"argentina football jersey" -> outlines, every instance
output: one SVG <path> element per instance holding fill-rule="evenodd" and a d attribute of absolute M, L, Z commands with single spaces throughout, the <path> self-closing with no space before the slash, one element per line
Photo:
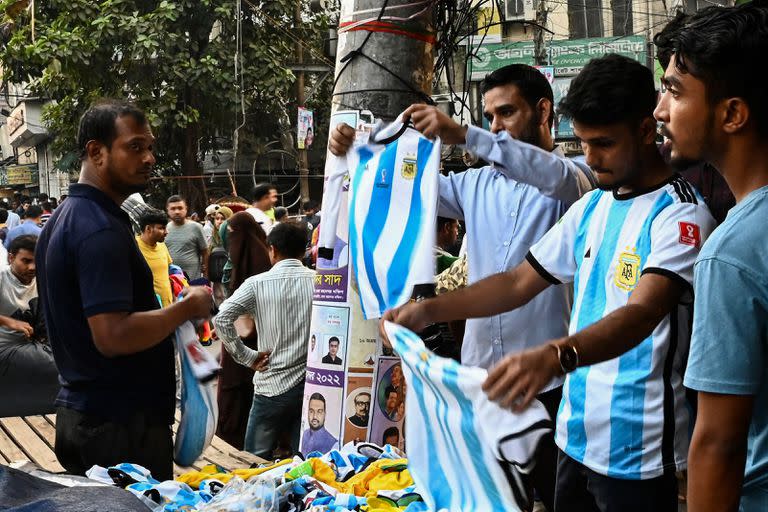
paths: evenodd
<path fill-rule="evenodd" d="M 433 251 L 436 241 L 436 225 L 440 155 L 440 141 L 427 139 L 414 129 L 402 127 L 402 123 L 396 122 L 377 132 L 376 140 L 394 139 L 384 144 L 370 143 L 351 150 L 347 156 L 350 173 L 349 220 L 350 253 L 365 319 L 380 317 L 386 310 L 402 305 L 409 300 L 415 285 L 434 282 L 435 266 Z"/>
<path fill-rule="evenodd" d="M 687 290 L 677 308 L 660 322 L 649 337 L 621 356 L 598 364 L 579 368 L 567 376 L 557 422 L 556 443 L 567 455 L 596 472 L 615 478 L 638 480 L 658 477 L 668 470 L 685 469 L 689 439 L 689 414 L 685 401 L 682 380 L 690 339 L 693 267 L 701 246 L 714 228 L 714 221 L 702 199 L 688 182 L 676 175 L 654 189 L 630 194 L 599 190 L 592 191 L 573 205 L 558 223 L 529 251 L 528 260 L 551 283 L 573 283 L 574 297 L 569 333 L 575 334 L 627 304 L 642 275 L 656 273 L 677 281 Z"/>

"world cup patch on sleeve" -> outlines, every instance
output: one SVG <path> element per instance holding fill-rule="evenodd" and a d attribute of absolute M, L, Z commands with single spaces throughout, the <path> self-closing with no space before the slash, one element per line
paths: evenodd
<path fill-rule="evenodd" d="M 695 247 L 699 247 L 701 242 L 700 229 L 698 225 L 686 222 L 679 222 L 679 228 L 680 232 L 679 243 L 689 245 Z"/>

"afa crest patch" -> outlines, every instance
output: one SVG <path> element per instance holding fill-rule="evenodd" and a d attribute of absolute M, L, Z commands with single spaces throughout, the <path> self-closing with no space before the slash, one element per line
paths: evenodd
<path fill-rule="evenodd" d="M 412 180 L 415 178 L 417 171 L 417 164 L 416 155 L 409 154 L 404 157 L 401 172 L 402 177 L 407 180 Z"/>
<path fill-rule="evenodd" d="M 641 259 L 638 255 L 633 252 L 622 252 L 619 256 L 615 273 L 615 284 L 620 288 L 626 291 L 632 291 L 635 287 L 639 279 Z"/>

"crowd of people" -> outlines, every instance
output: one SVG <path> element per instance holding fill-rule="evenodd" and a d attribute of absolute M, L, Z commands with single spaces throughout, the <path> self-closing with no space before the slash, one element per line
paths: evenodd
<path fill-rule="evenodd" d="M 538 69 L 520 63 L 496 70 L 482 81 L 483 108 L 491 130 L 461 125 L 433 106 L 414 104 L 403 114 L 423 135 L 462 146 L 489 165 L 440 176 L 435 255 L 439 295 L 388 311 L 383 318 L 421 332 L 435 324 L 446 324 L 460 343 L 460 363 L 489 370 L 484 392 L 502 407 L 520 411 L 539 399 L 555 427 L 535 451 L 536 466 L 525 482 L 549 511 L 677 511 L 679 473 L 687 470 L 689 511 L 768 510 L 768 363 L 768 269 L 762 257 L 761 227 L 768 191 L 768 100 L 764 95 L 765 69 L 752 67 L 768 50 L 768 7 L 758 0 L 734 8 L 711 7 L 691 16 L 680 14 L 656 38 L 664 91 L 658 92 L 650 69 L 618 54 L 592 59 L 573 81 L 559 111 L 571 119 L 585 157 L 569 159 L 552 138 L 554 96 L 549 82 Z M 326 398 L 314 393 L 307 402 L 308 427 L 299 446 L 307 357 L 318 359 L 316 336 L 310 334 L 314 273 L 308 266 L 311 235 L 321 223 L 320 204 L 308 200 L 301 219 L 290 219 L 273 184 L 256 185 L 247 208 L 212 203 L 198 223 L 183 196 L 171 195 L 161 208 L 143 208 L 134 224 L 120 205 L 131 195 L 146 190 L 154 163 L 154 137 L 145 113 L 127 101 L 107 100 L 94 104 L 80 120 L 77 143 L 82 163 L 79 180 L 62 199 L 18 196 L 0 206 L 0 366 L 4 387 L 18 390 L 0 405 L 0 416 L 57 412 L 55 454 L 67 471 L 80 475 L 93 465 L 107 467 L 125 461 L 141 464 L 160 480 L 172 478 L 172 431 L 177 391 L 173 333 L 180 323 L 210 319 L 222 344 L 218 396 L 218 435 L 234 446 L 269 459 L 315 450 L 326 451 L 338 441 L 325 428 Z M 355 129 L 342 123 L 329 134 L 329 150 L 342 156 L 354 145 Z M 385 389 L 388 418 L 402 417 L 405 381 Z M 363 427 L 369 425 L 371 394 L 357 394 L 351 423 Z M 172 264 L 184 271 L 188 285 L 177 296 L 168 275 Z M 343 365 L 338 339 L 331 338 L 323 363 Z M 389 429 L 381 441 L 398 444 L 401 432 Z M 460 226 L 466 232 L 457 253 Z"/>

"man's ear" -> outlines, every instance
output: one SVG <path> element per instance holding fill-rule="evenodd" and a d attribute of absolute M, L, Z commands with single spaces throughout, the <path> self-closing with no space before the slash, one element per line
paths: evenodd
<path fill-rule="evenodd" d="M 537 102 L 536 109 L 539 116 L 539 124 L 543 126 L 544 124 L 548 129 L 549 125 L 549 120 L 552 115 L 553 117 L 553 102 L 546 98 L 542 98 Z"/>
<path fill-rule="evenodd" d="M 742 98 L 737 97 L 724 99 L 718 106 L 718 112 L 722 126 L 723 131 L 730 135 L 735 134 L 743 130 L 750 120 L 751 112 L 748 104 Z"/>
<path fill-rule="evenodd" d="M 103 161 L 107 149 L 105 145 L 99 141 L 95 140 L 90 140 L 86 145 L 86 154 L 89 159 L 96 165 L 100 165 Z"/>
<path fill-rule="evenodd" d="M 657 135 L 657 123 L 654 117 L 645 117 L 640 123 L 639 128 L 639 132 L 641 137 L 644 144 L 649 144 L 653 143 L 656 139 Z"/>

